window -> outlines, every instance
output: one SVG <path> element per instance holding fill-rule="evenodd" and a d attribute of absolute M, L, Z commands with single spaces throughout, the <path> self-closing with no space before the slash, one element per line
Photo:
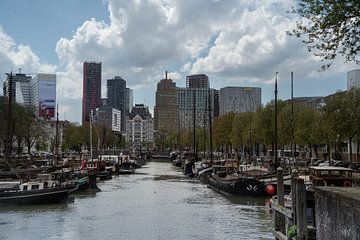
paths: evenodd
<path fill-rule="evenodd" d="M 31 188 L 31 190 L 34 190 L 39 189 L 39 185 L 32 185 Z"/>

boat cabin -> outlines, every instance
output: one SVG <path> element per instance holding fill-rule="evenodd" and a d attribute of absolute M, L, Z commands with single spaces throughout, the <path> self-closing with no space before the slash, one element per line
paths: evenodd
<path fill-rule="evenodd" d="M 101 155 L 100 158 L 102 161 L 105 161 L 112 164 L 115 163 L 119 163 L 119 156 L 117 155 Z"/>
<path fill-rule="evenodd" d="M 348 187 L 352 187 L 353 182 L 352 179 L 352 169 L 341 167 L 310 167 L 310 180 L 314 187 L 315 186 L 331 186 Z"/>

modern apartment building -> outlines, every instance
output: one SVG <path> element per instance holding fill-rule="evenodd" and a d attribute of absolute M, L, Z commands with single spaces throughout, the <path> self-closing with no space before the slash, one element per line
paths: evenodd
<path fill-rule="evenodd" d="M 219 98 L 219 106 L 220 116 L 230 112 L 240 113 L 243 112 L 256 112 L 257 108 L 261 106 L 261 88 L 257 87 L 225 87 L 220 89 Z"/>
<path fill-rule="evenodd" d="M 101 98 L 101 78 L 102 66 L 101 62 L 83 62 L 83 91 L 82 114 L 82 123 L 89 122 L 91 110 L 94 110 L 102 105 Z"/>
<path fill-rule="evenodd" d="M 192 128 L 194 123 L 194 111 L 195 113 L 195 127 L 208 127 L 209 119 L 209 109 L 211 112 L 211 117 L 214 118 L 214 104 L 215 94 L 216 90 L 208 88 L 178 88 L 177 94 L 178 102 L 179 120 L 181 128 Z M 208 103 L 210 98 L 210 104 Z"/>

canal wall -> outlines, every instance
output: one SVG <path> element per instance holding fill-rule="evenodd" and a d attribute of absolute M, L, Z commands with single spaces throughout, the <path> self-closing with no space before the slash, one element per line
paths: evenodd
<path fill-rule="evenodd" d="M 344 239 L 349 240 L 360 240 L 360 188 L 355 187 L 353 188 L 327 187 L 315 188 L 316 220 L 316 234 L 318 240 Z"/>

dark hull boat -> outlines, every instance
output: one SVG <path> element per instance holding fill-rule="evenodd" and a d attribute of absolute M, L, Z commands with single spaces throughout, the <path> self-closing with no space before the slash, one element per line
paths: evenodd
<path fill-rule="evenodd" d="M 108 180 L 112 178 L 111 171 L 106 170 L 102 170 L 104 171 L 101 171 L 97 173 L 97 177 L 101 178 L 99 179 L 102 180 Z"/>
<path fill-rule="evenodd" d="M 78 185 L 70 185 L 63 187 L 57 187 L 38 190 L 31 190 L 21 191 L 17 189 L 9 189 L 0 191 L 0 205 L 30 205 L 45 204 L 49 204 L 66 203 L 68 200 L 69 194 L 77 189 Z"/>
<path fill-rule="evenodd" d="M 229 177 L 221 178 L 215 174 L 212 174 L 208 179 L 208 185 L 215 190 L 227 195 L 233 195 L 256 196 L 264 196 L 265 194 L 265 187 L 264 183 L 254 178 L 231 178 Z"/>
<path fill-rule="evenodd" d="M 132 164 L 133 163 L 127 162 L 123 162 L 125 163 L 121 163 L 119 167 L 119 174 L 131 174 L 135 173 L 135 169 Z"/>

